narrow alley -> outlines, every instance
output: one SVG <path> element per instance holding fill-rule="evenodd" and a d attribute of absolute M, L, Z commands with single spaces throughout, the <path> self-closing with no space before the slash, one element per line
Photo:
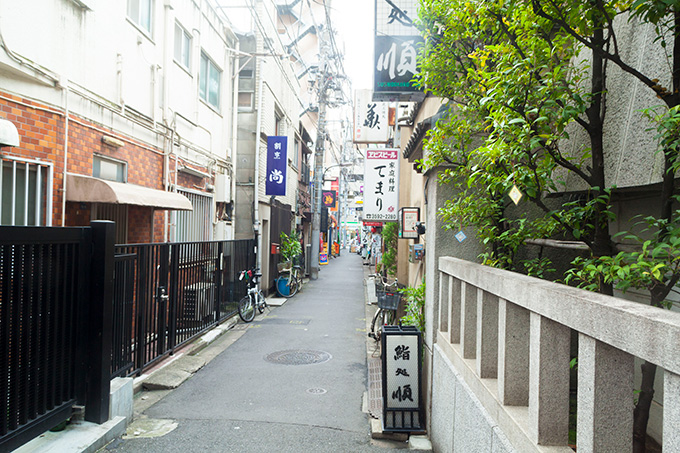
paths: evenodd
<path fill-rule="evenodd" d="M 321 272 L 318 280 L 307 283 L 298 295 L 256 317 L 252 324 L 239 323 L 226 337 L 237 335 L 238 339 L 181 386 L 169 392 L 143 392 L 135 397 L 135 409 L 144 411 L 136 416 L 127 436 L 108 445 L 104 451 L 119 452 L 196 452 L 200 451 L 267 452 L 387 452 L 397 448 L 406 448 L 406 442 L 371 441 L 368 414 L 362 412 L 362 401 L 367 385 L 364 285 L 364 271 L 360 256 L 344 251 L 342 256 L 330 262 Z M 135 427 L 152 425 L 173 429 L 164 436 Z"/>

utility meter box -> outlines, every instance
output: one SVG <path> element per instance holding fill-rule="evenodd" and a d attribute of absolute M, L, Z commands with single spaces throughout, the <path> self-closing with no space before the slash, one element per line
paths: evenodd
<path fill-rule="evenodd" d="M 409 244 L 409 262 L 414 263 L 423 260 L 424 256 L 424 244 Z"/>

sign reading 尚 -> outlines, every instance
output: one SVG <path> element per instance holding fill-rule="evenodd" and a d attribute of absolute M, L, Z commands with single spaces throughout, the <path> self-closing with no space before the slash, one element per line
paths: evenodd
<path fill-rule="evenodd" d="M 365 180 L 363 221 L 398 221 L 399 163 L 399 149 L 366 149 L 364 176 Z"/>
<path fill-rule="evenodd" d="M 388 104 L 383 102 L 374 102 L 372 99 L 372 91 L 368 90 L 356 90 L 355 95 L 354 110 L 354 143 L 386 143 L 389 138 L 388 109 Z"/>
<path fill-rule="evenodd" d="M 267 140 L 267 161 L 266 170 L 265 195 L 278 195 L 285 196 L 286 192 L 287 156 L 287 136 L 269 136 Z"/>

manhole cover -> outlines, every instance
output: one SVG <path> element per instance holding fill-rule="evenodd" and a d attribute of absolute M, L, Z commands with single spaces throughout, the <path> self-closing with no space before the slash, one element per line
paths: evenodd
<path fill-rule="evenodd" d="M 307 390 L 307 393 L 318 395 L 327 393 L 327 390 L 326 390 L 322 388 L 311 388 Z"/>
<path fill-rule="evenodd" d="M 292 365 L 299 365 L 316 364 L 325 362 L 333 358 L 330 354 L 322 351 L 304 350 L 297 349 L 295 350 L 287 350 L 275 352 L 270 354 L 265 357 L 266 361 L 277 364 Z"/>

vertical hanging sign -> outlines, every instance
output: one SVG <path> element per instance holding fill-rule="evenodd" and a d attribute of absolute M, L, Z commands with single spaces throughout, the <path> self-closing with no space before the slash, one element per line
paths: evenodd
<path fill-rule="evenodd" d="M 415 100 L 422 100 L 424 94 L 413 85 L 411 81 L 417 72 L 417 59 L 418 47 L 423 41 L 412 20 L 417 17 L 418 4 L 417 0 L 376 0 L 374 55 L 374 86 L 373 101 L 386 101 L 397 100 L 401 98 L 400 94 L 409 94 Z"/>
<path fill-rule="evenodd" d="M 354 115 L 354 143 L 385 143 L 388 141 L 390 128 L 388 122 L 388 104 L 383 102 L 374 102 L 372 99 L 372 92 L 369 90 L 355 90 Z"/>
<path fill-rule="evenodd" d="M 364 177 L 365 181 L 364 200 L 364 211 L 363 220 L 384 222 L 391 221 L 398 221 L 399 163 L 399 149 L 367 149 L 366 153 Z"/>
<path fill-rule="evenodd" d="M 283 196 L 286 194 L 287 155 L 287 136 L 269 136 L 267 142 L 267 161 L 266 172 L 265 195 Z"/>

